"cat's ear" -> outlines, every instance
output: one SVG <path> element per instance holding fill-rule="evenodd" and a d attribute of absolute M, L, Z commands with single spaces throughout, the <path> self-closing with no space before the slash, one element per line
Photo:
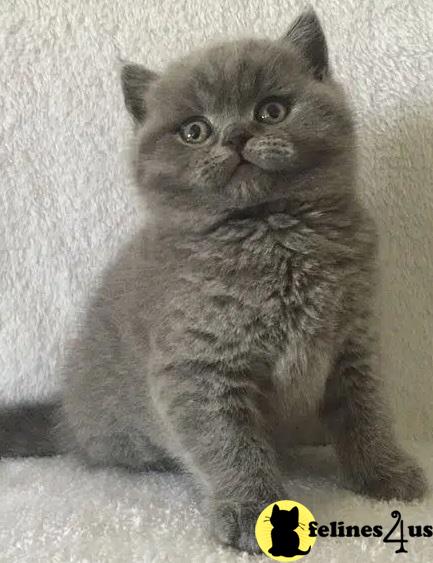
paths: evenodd
<path fill-rule="evenodd" d="M 310 9 L 299 16 L 292 24 L 285 36 L 285 40 L 288 40 L 300 50 L 309 63 L 315 77 L 320 80 L 329 73 L 328 50 L 325 36 L 318 18 L 314 11 Z"/>
<path fill-rule="evenodd" d="M 278 504 L 276 504 L 273 506 L 272 515 L 273 517 L 274 515 L 279 513 L 280 512 L 280 508 L 279 508 Z"/>
<path fill-rule="evenodd" d="M 290 511 L 290 513 L 294 513 L 293 514 L 296 518 L 297 520 L 299 516 L 299 510 L 297 506 L 294 506 Z"/>
<path fill-rule="evenodd" d="M 128 63 L 123 66 L 121 72 L 121 81 L 125 104 L 128 111 L 134 119 L 137 124 L 141 124 L 144 120 L 146 116 L 145 95 L 151 83 L 158 79 L 158 75 L 154 72 L 140 65 Z"/>

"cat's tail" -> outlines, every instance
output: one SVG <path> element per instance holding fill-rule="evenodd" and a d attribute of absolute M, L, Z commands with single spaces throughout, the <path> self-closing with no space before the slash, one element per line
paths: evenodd
<path fill-rule="evenodd" d="M 298 549 L 296 555 L 305 555 L 309 553 L 311 549 L 311 547 L 310 545 L 306 551 L 303 551 Z"/>
<path fill-rule="evenodd" d="M 0 410 L 0 458 L 7 457 L 51 456 L 66 452 L 62 446 L 58 429 L 61 416 L 61 405 L 59 401 L 45 404 L 25 405 Z"/>

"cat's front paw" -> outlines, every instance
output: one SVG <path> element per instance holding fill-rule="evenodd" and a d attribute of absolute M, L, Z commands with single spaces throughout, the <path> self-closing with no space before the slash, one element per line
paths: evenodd
<path fill-rule="evenodd" d="M 420 499 L 424 497 L 428 489 L 427 481 L 423 471 L 411 457 L 404 453 L 402 453 L 395 457 L 393 456 L 385 465 L 384 463 L 372 469 L 368 476 L 363 482 L 361 488 L 361 492 L 376 499 L 385 500 L 400 500 L 406 502 Z"/>
<path fill-rule="evenodd" d="M 272 502 L 267 503 L 224 501 L 213 501 L 211 511 L 211 531 L 218 541 L 222 543 L 250 553 L 261 553 L 255 537 L 255 527 L 257 519 L 263 508 Z"/>

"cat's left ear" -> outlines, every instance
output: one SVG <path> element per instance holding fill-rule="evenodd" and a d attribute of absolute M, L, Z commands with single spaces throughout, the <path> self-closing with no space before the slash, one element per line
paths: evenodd
<path fill-rule="evenodd" d="M 316 79 L 321 80 L 329 73 L 328 50 L 325 36 L 319 20 L 315 12 L 311 9 L 301 14 L 292 24 L 284 38 L 289 41 L 298 48 L 309 63 L 314 75 Z"/>
<path fill-rule="evenodd" d="M 125 104 L 128 111 L 134 119 L 137 124 L 141 124 L 145 120 L 146 114 L 145 99 L 145 95 L 151 83 L 158 79 L 158 75 L 154 72 L 140 65 L 127 63 L 122 67 L 121 76 L 121 81 Z"/>

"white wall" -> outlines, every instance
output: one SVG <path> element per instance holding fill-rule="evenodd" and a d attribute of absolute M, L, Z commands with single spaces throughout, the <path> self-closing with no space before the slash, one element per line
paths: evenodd
<path fill-rule="evenodd" d="M 0 401 L 47 396 L 59 381 L 56 366 L 68 326 L 73 326 L 74 314 L 97 273 L 141 219 L 130 194 L 126 154 L 129 123 L 123 107 L 116 69 L 119 56 L 160 68 L 170 59 L 212 38 L 252 33 L 279 36 L 304 2 L 277 0 L 78 0 L 49 2 L 45 0 L 0 0 Z M 380 221 L 382 239 L 383 285 L 383 365 L 400 431 L 407 436 L 432 437 L 433 262 L 433 5 L 430 0 L 318 0 L 315 4 L 328 34 L 333 66 L 352 94 L 360 125 L 361 171 L 365 199 Z"/>

